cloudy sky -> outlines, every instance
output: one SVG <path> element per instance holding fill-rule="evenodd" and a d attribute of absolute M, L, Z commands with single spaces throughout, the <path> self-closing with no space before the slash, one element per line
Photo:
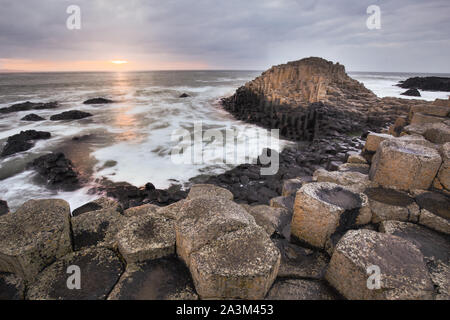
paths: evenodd
<path fill-rule="evenodd" d="M 89 70 L 211 69 L 242 69 L 263 70 L 273 65 L 310 56 L 320 56 L 343 64 L 351 71 L 377 71 L 450 72 L 450 0 L 444 0 L 274 0 L 45 0 L 0 0 L 0 69 L 36 71 Z M 78 5 L 81 10 L 81 30 L 69 30 L 66 26 L 67 15 L 66 10 L 69 5 Z M 365 23 L 369 16 L 366 11 L 369 5 L 378 5 L 381 9 L 381 29 L 369 30 Z M 112 64 L 111 60 L 127 60 L 126 64 Z"/>

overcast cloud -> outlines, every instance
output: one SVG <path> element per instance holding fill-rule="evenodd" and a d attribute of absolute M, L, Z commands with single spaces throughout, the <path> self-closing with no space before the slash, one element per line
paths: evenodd
<path fill-rule="evenodd" d="M 154 66 L 171 64 L 184 66 L 199 65 L 212 69 L 266 69 L 272 65 L 309 56 L 320 56 L 343 64 L 351 71 L 393 71 L 450 72 L 450 0 L 385 0 L 381 1 L 347 0 L 223 0 L 219 1 L 213 0 L 77 0 L 0 0 L 0 63 L 5 67 L 7 59 L 36 61 L 49 60 L 57 62 L 105 60 L 119 58 L 137 61 L 142 65 L 149 61 L 155 61 Z M 66 29 L 67 8 L 71 3 L 81 7 L 82 29 L 74 31 Z M 382 13 L 380 30 L 370 30 L 366 27 L 367 7 L 373 4 L 380 6 Z"/>

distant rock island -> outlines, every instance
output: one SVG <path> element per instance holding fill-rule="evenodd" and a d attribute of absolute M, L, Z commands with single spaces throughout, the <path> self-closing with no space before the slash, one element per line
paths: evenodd
<path fill-rule="evenodd" d="M 450 78 L 446 77 L 413 77 L 401 82 L 398 85 L 399 87 L 409 89 L 418 89 L 426 91 L 439 91 L 450 92 Z"/>

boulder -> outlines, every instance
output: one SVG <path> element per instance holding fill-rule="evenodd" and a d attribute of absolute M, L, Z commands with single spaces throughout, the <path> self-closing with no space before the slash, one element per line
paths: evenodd
<path fill-rule="evenodd" d="M 434 102 L 432 105 L 428 104 L 420 104 L 412 105 L 410 108 L 409 117 L 409 121 L 411 121 L 415 113 L 419 113 L 431 115 L 433 116 L 444 117 L 448 116 L 450 112 L 450 106 L 442 105 L 436 105 Z"/>
<path fill-rule="evenodd" d="M 152 214 L 145 214 L 130 217 L 125 225 L 117 234 L 118 249 L 128 264 L 147 261 L 156 259 L 171 255 L 175 253 L 175 235 L 174 222 L 164 217 Z"/>
<path fill-rule="evenodd" d="M 48 132 L 32 130 L 28 130 L 26 131 L 22 131 L 18 134 L 8 137 L 6 144 L 2 150 L 1 157 L 5 157 L 8 156 L 31 149 L 34 145 L 34 141 L 44 139 L 49 139 L 52 135 Z"/>
<path fill-rule="evenodd" d="M 70 231 L 70 208 L 68 203 L 62 200 L 31 200 L 24 203 L 16 212 L 0 216 L 0 271 L 15 273 L 21 277 L 28 281 L 32 281 L 37 274 L 45 267 L 53 262 L 58 258 L 72 251 L 72 245 Z"/>
<path fill-rule="evenodd" d="M 160 207 L 156 212 L 158 215 L 163 216 L 169 219 L 176 220 L 181 217 L 182 212 L 181 209 L 186 201 L 187 200 L 181 200 L 179 201 L 174 203 L 170 205 L 164 207 Z"/>
<path fill-rule="evenodd" d="M 4 113 L 2 114 L 8 113 L 24 111 L 32 110 L 53 109 L 58 107 L 59 106 L 57 102 L 39 103 L 35 103 L 28 101 L 27 102 L 15 104 L 8 107 L 2 108 L 0 109 L 0 113 Z"/>
<path fill-rule="evenodd" d="M 72 218 L 72 224 L 74 247 L 75 250 L 80 250 L 87 247 L 94 246 L 99 247 L 116 248 L 117 244 L 116 234 L 128 219 L 123 216 L 114 209 L 108 208 L 110 209 L 105 209 L 87 212 Z"/>
<path fill-rule="evenodd" d="M 50 119 L 50 120 L 54 121 L 65 120 L 76 120 L 85 118 L 93 116 L 90 113 L 77 110 L 69 110 L 71 111 L 66 111 L 56 115 L 51 116 Z"/>
<path fill-rule="evenodd" d="M 410 96 L 420 97 L 421 95 L 419 91 L 420 90 L 414 89 L 410 89 L 402 93 L 401 94 L 401 95 Z"/>
<path fill-rule="evenodd" d="M 380 231 L 385 233 L 394 235 L 410 241 L 415 244 L 422 253 L 427 266 L 436 289 L 437 294 L 436 299 L 443 300 L 450 300 L 450 237 L 433 231 L 415 224 L 395 221 L 385 221 L 380 226 Z"/>
<path fill-rule="evenodd" d="M 245 228 L 227 233 L 217 238 L 191 254 L 190 270 L 197 292 L 202 299 L 263 299 L 277 276 L 280 260 L 280 253 L 262 228 L 253 224 Z"/>
<path fill-rule="evenodd" d="M 332 256 L 326 275 L 326 280 L 346 298 L 353 300 L 416 300 L 433 299 L 433 285 L 422 254 L 418 248 L 411 242 L 399 237 L 368 230 L 349 230 L 338 243 Z M 376 287 L 377 283 L 371 281 L 370 276 L 374 276 L 372 269 L 378 267 L 380 272 L 380 288 Z M 372 288 L 369 284 L 376 285 Z"/>
<path fill-rule="evenodd" d="M 280 208 L 288 210 L 290 212 L 292 212 L 294 203 L 295 195 L 296 194 L 289 196 L 281 196 L 270 199 L 269 203 L 270 207 L 276 208 Z"/>
<path fill-rule="evenodd" d="M 290 223 L 292 215 L 289 211 L 283 208 L 276 208 L 265 205 L 258 205 L 254 206 L 250 206 L 247 211 L 253 216 L 257 224 L 263 228 L 267 232 L 270 237 L 275 233 L 281 235 L 284 228 Z"/>
<path fill-rule="evenodd" d="M 330 172 L 323 169 L 317 169 L 313 175 L 313 179 L 318 182 L 329 182 L 345 186 L 352 190 L 356 192 L 362 192 L 367 188 L 370 183 L 368 176 L 359 172 L 353 171 L 334 171 Z"/>
<path fill-rule="evenodd" d="M 431 123 L 439 123 L 443 122 L 447 119 L 446 117 L 442 117 L 431 115 L 425 113 L 421 113 L 415 112 L 417 113 L 414 113 L 410 123 L 412 125 L 416 124 L 421 125 Z"/>
<path fill-rule="evenodd" d="M 37 121 L 41 121 L 45 120 L 45 119 L 36 114 L 32 114 L 34 113 L 27 115 L 20 119 L 23 121 L 33 121 L 33 122 Z"/>
<path fill-rule="evenodd" d="M 373 159 L 369 175 L 370 179 L 384 186 L 390 186 L 405 190 L 418 189 L 427 189 L 429 188 L 441 165 L 442 160 L 439 154 L 435 149 L 406 142 L 397 140 L 389 140 L 381 143 Z"/>
<path fill-rule="evenodd" d="M 412 134 L 410 135 L 404 135 L 396 139 L 395 141 L 403 142 L 409 144 L 414 144 L 427 147 L 438 150 L 439 146 L 425 139 L 422 135 Z"/>
<path fill-rule="evenodd" d="M 112 103 L 115 101 L 104 98 L 98 97 L 100 98 L 95 98 L 89 99 L 83 102 L 83 104 L 105 104 Z"/>
<path fill-rule="evenodd" d="M 243 208 L 239 205 L 231 201 L 224 198 L 212 198 L 210 199 L 203 197 L 184 202 L 186 203 L 182 206 L 182 212 L 175 225 L 177 250 L 179 257 L 185 262 L 188 267 L 190 266 L 190 255 L 212 241 L 230 232 L 244 228 L 251 224 L 256 224 L 254 218 Z"/>
<path fill-rule="evenodd" d="M 389 127 L 388 134 L 392 135 L 395 137 L 396 137 L 400 136 L 405 127 L 408 123 L 407 119 L 404 117 L 400 117 L 398 118 L 397 118 L 394 124 Z"/>
<path fill-rule="evenodd" d="M 275 282 L 268 294 L 266 299 L 271 300 L 335 300 L 340 299 L 333 290 L 323 282 L 299 279 L 280 279 Z"/>
<path fill-rule="evenodd" d="M 58 260 L 43 271 L 36 280 L 29 288 L 27 294 L 27 299 L 34 300 L 104 300 L 117 282 L 124 270 L 123 264 L 120 259 L 113 251 L 103 248 L 91 248 L 80 251 L 71 253 Z M 80 275 L 80 289 L 69 289 L 68 283 L 74 284 L 70 282 L 70 277 L 75 275 L 73 270 L 67 269 L 71 266 L 75 266 L 79 267 Z"/>
<path fill-rule="evenodd" d="M 9 213 L 9 208 L 7 202 L 3 200 L 0 200 L 0 216 L 5 214 Z"/>
<path fill-rule="evenodd" d="M 131 217 L 143 215 L 148 215 L 154 213 L 160 209 L 160 207 L 156 205 L 152 204 L 147 204 L 139 206 L 130 208 L 126 210 L 125 210 L 123 214 L 128 217 Z"/>
<path fill-rule="evenodd" d="M 434 192 L 425 192 L 416 196 L 415 200 L 421 209 L 419 220 L 419 223 L 437 231 L 442 232 L 448 234 L 450 233 L 450 200 L 449 196 L 442 194 Z"/>
<path fill-rule="evenodd" d="M 214 185 L 206 184 L 197 184 L 192 186 L 189 193 L 187 197 L 188 200 L 190 200 L 201 197 L 212 198 L 214 197 L 227 199 L 229 200 L 233 200 L 233 194 L 228 190 Z"/>
<path fill-rule="evenodd" d="M 11 273 L 6 273 L 0 272 L 0 300 L 23 300 L 24 298 L 25 287 L 24 282 L 22 279 Z"/>
<path fill-rule="evenodd" d="M 293 195 L 295 196 L 296 192 L 300 189 L 305 182 L 305 180 L 301 178 L 293 178 L 295 179 L 290 179 L 283 181 L 282 192 L 282 196 L 287 197 Z"/>
<path fill-rule="evenodd" d="M 369 174 L 370 166 L 367 164 L 360 164 L 350 163 L 346 163 L 344 164 L 343 164 L 338 167 L 338 171 L 345 172 L 358 172 L 362 174 L 367 175 Z"/>
<path fill-rule="evenodd" d="M 368 196 L 370 208 L 372 212 L 372 223 L 379 223 L 382 221 L 390 220 L 418 222 L 420 212 L 420 208 L 415 202 L 407 193 L 396 190 L 379 187 L 375 188 L 369 188 L 364 192 Z"/>
<path fill-rule="evenodd" d="M 294 210 L 291 226 L 291 235 L 294 239 L 313 247 L 326 250 L 330 253 L 339 239 L 348 229 L 369 223 L 371 219 L 371 214 L 368 202 L 367 196 L 361 193 L 357 193 L 345 187 L 333 183 L 325 182 L 306 184 L 297 192 L 295 201 Z"/>
<path fill-rule="evenodd" d="M 436 178 L 437 182 L 438 182 L 438 186 L 442 187 L 438 189 L 444 189 L 448 191 L 450 191 L 450 143 L 445 143 L 440 149 L 440 154 L 442 158 L 443 161 Z"/>
<path fill-rule="evenodd" d="M 185 93 L 182 94 L 178 97 L 181 98 L 185 98 L 189 97 L 189 95 Z"/>
<path fill-rule="evenodd" d="M 74 217 L 82 214 L 88 212 L 100 210 L 105 209 L 112 209 L 120 213 L 123 211 L 119 203 L 116 201 L 112 199 L 106 197 L 102 197 L 100 198 L 85 204 L 76 209 L 72 212 L 72 216 Z"/>
<path fill-rule="evenodd" d="M 420 210 L 420 214 L 418 223 L 431 229 L 436 231 L 450 235 L 450 219 L 446 219 L 442 217 L 432 213 L 425 209 Z"/>
<path fill-rule="evenodd" d="M 367 164 L 367 160 L 362 156 L 358 153 L 353 152 L 348 154 L 347 163 L 358 164 Z"/>
<path fill-rule="evenodd" d="M 127 265 L 126 271 L 121 277 L 119 281 L 110 294 L 107 300 L 197 300 L 198 298 L 188 269 L 178 259 L 171 257 L 149 261 L 145 263 Z"/>
<path fill-rule="evenodd" d="M 431 127 L 432 125 L 432 123 L 426 123 L 424 124 L 411 124 L 407 126 L 404 127 L 402 133 L 400 134 L 401 136 L 406 135 L 424 135 L 427 128 Z"/>
<path fill-rule="evenodd" d="M 380 143 L 386 140 L 392 139 L 394 137 L 393 136 L 386 134 L 370 132 L 367 137 L 363 152 L 364 151 L 366 151 L 371 153 L 375 153 L 377 150 Z"/>

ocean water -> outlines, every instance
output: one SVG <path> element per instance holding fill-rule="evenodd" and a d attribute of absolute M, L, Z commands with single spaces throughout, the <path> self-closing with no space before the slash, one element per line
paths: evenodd
<path fill-rule="evenodd" d="M 24 73 L 0 74 L 0 108 L 25 101 L 41 102 L 58 101 L 61 107 L 53 110 L 36 110 L 0 115 L 0 149 L 8 137 L 23 130 L 42 130 L 52 133 L 51 139 L 38 141 L 32 149 L 0 160 L 0 199 L 6 200 L 13 210 L 27 200 L 41 198 L 62 198 L 68 201 L 73 209 L 100 196 L 87 192 L 103 178 L 116 182 L 125 181 L 140 187 L 150 181 L 158 188 L 165 188 L 174 183 L 187 184 L 190 178 L 202 174 L 217 174 L 245 162 L 254 161 L 265 147 L 281 150 L 290 143 L 272 136 L 269 131 L 234 119 L 219 106 L 219 99 L 233 94 L 237 88 L 261 73 L 256 71 L 155 71 L 150 72 L 100 73 Z M 66 192 L 50 190 L 35 181 L 35 172 L 26 169 L 26 164 L 35 158 L 52 151 L 63 151 L 85 177 L 89 177 L 89 183 L 83 188 L 73 192 Z M 362 82 L 379 96 L 399 96 L 404 90 L 393 85 L 413 75 L 408 74 L 351 73 L 352 77 Z M 30 113 L 35 113 L 47 119 L 53 114 L 75 109 L 92 113 L 93 117 L 75 121 L 58 121 L 26 122 L 19 119 Z M 182 137 L 194 137 L 199 130 L 214 130 L 222 133 L 225 140 L 231 132 L 233 149 L 224 149 L 222 140 L 217 138 L 201 141 L 198 146 Z M 103 97 L 115 100 L 114 104 L 98 105 L 83 105 L 84 100 L 96 97 Z M 172 152 L 180 146 L 189 161 L 180 162 L 174 161 Z M 448 93 L 435 92 L 423 92 L 423 99 L 447 98 Z M 178 98 L 183 93 L 187 93 L 189 98 Z"/>

